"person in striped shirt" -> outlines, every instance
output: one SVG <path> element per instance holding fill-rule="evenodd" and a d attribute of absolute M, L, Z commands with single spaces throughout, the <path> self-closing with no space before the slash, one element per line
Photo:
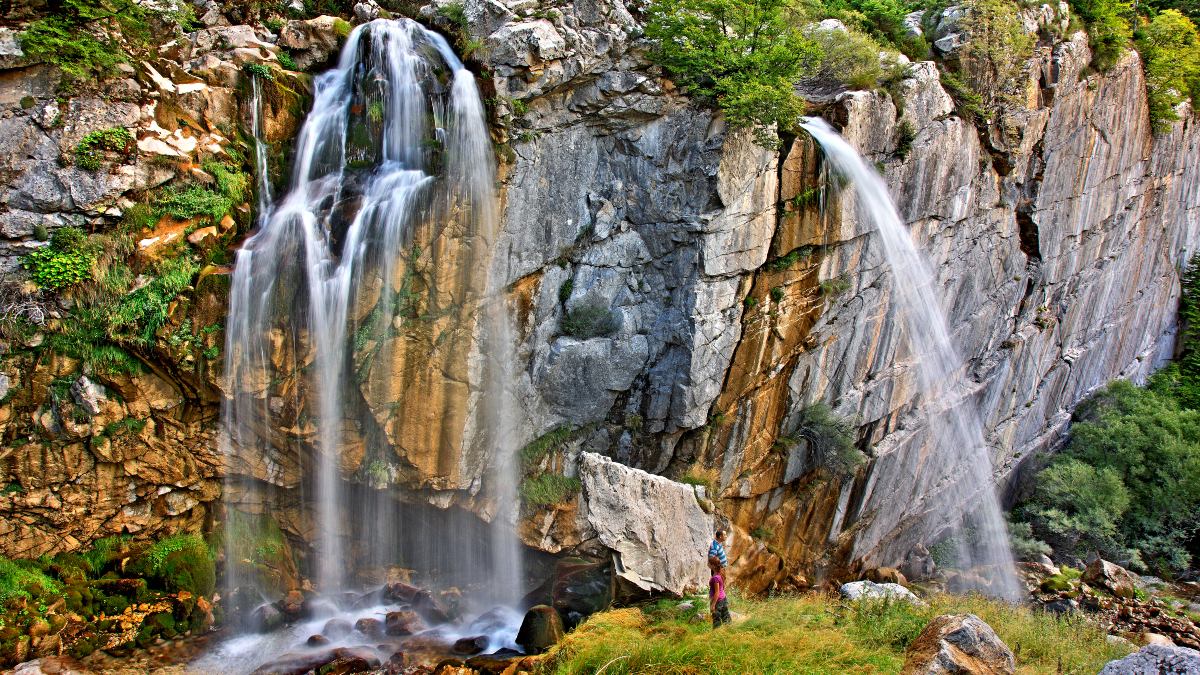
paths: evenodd
<path fill-rule="evenodd" d="M 722 529 L 718 529 L 715 534 L 709 550 L 708 555 L 717 559 L 722 567 L 727 567 L 728 563 L 727 553 L 724 546 L 724 542 L 726 537 L 726 531 Z"/>

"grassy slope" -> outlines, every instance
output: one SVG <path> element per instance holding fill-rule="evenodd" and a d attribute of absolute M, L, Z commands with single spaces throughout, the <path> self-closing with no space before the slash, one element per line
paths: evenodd
<path fill-rule="evenodd" d="M 898 673 L 903 665 L 904 650 L 933 616 L 950 613 L 974 613 L 990 624 L 1016 655 L 1019 673 L 1096 673 L 1108 660 L 1126 655 L 1130 649 L 1106 644 L 1104 632 L 1080 619 L 1060 619 L 976 597 L 934 597 L 927 608 L 912 608 L 905 604 L 865 603 L 853 607 L 826 595 L 810 594 L 757 601 L 733 597 L 731 610 L 748 615 L 746 620 L 713 633 L 705 617 L 696 619 L 675 609 L 675 602 L 614 610 L 593 616 L 568 636 L 543 662 L 543 673 L 563 674 L 580 673 L 615 675 L 619 673 L 728 674 L 757 673 Z M 703 597 L 694 604 L 707 609 Z"/>

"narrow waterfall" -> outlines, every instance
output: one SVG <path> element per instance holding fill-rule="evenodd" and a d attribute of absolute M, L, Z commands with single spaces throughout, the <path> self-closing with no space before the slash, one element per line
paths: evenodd
<path fill-rule="evenodd" d="M 443 38 L 411 20 L 378 20 L 356 27 L 348 36 L 335 68 L 313 78 L 313 107 L 297 138 L 289 189 L 277 202 L 271 200 L 259 107 L 263 83 L 251 78 L 260 213 L 256 231 L 236 254 L 227 324 L 222 443 L 230 467 L 226 493 L 227 585 L 252 604 L 277 599 L 282 588 L 244 570 L 269 568 L 254 557 L 280 529 L 300 532 L 313 551 L 306 566 L 330 613 L 347 610 L 337 598 L 362 587 L 362 578 L 382 580 L 389 568 L 446 586 L 474 587 L 473 608 L 507 605 L 505 618 L 486 627 L 495 647 L 510 646 L 521 615 L 512 608 L 521 596 L 521 556 L 516 531 L 516 435 L 521 418 L 512 389 L 515 339 L 501 277 L 491 255 L 498 225 L 494 155 L 476 82 Z M 232 671 L 273 649 L 307 637 L 299 634 L 243 641 L 215 662 Z M 426 501 L 450 508 L 456 498 L 470 503 L 491 522 L 463 528 Z"/>
<path fill-rule="evenodd" d="M 971 527 L 971 543 L 960 545 L 960 562 L 988 578 L 979 589 L 999 598 L 1016 599 L 1020 593 L 1001 508 L 992 481 L 992 462 L 983 436 L 982 423 L 976 410 L 953 393 L 965 366 L 951 339 L 945 315 L 935 293 L 933 275 L 896 210 L 884 180 L 868 166 L 856 150 L 822 119 L 806 117 L 801 125 L 821 147 L 833 171 L 847 178 L 854 192 L 859 215 L 865 216 L 875 227 L 894 281 L 892 296 L 905 327 L 928 428 L 928 447 L 903 447 L 896 451 L 912 454 L 912 460 L 900 460 L 891 470 L 908 474 L 886 482 L 892 486 L 908 484 L 908 492 L 878 489 L 871 495 L 878 499 L 907 500 L 927 493 L 938 494 L 937 505 L 926 514 L 942 529 Z M 969 537 L 959 536 L 960 543 Z"/>

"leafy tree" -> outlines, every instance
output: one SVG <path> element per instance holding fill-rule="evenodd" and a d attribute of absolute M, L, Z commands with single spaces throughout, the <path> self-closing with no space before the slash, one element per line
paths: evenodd
<path fill-rule="evenodd" d="M 1133 10 L 1129 0 L 1072 0 L 1070 4 L 1073 12 L 1083 20 L 1086 25 L 1093 54 L 1093 66 L 1102 71 L 1110 69 L 1117 61 L 1130 41 L 1131 33 L 1130 20 L 1133 16 Z"/>
<path fill-rule="evenodd" d="M 816 18 L 836 18 L 848 26 L 862 31 L 884 44 L 899 50 L 911 58 L 921 60 L 927 57 L 928 45 L 923 38 L 910 34 L 904 22 L 908 13 L 918 8 L 916 3 L 910 4 L 900 0 L 803 0 L 804 9 L 809 16 Z"/>
<path fill-rule="evenodd" d="M 802 102 L 793 91 L 794 83 L 814 70 L 820 52 L 798 29 L 799 17 L 788 0 L 653 0 L 647 11 L 646 35 L 654 44 L 652 57 L 677 77 L 695 95 L 713 99 L 725 113 L 727 121 L 735 128 L 752 128 L 761 142 L 775 144 L 772 128 L 792 129 L 803 110 Z"/>
<path fill-rule="evenodd" d="M 969 0 L 964 4 L 968 12 L 962 22 L 962 28 L 968 37 L 959 55 L 960 72 L 966 77 L 974 90 L 982 95 L 985 103 L 990 105 L 1002 102 L 1013 93 L 1007 90 L 1020 83 L 1019 76 L 1032 50 L 1034 39 L 1025 29 L 1017 14 L 1016 5 L 1006 0 Z"/>
<path fill-rule="evenodd" d="M 1110 555 L 1120 549 L 1117 539 L 1119 521 L 1129 506 L 1130 497 L 1118 474 L 1110 469 L 1098 469 L 1076 459 L 1063 456 L 1038 474 L 1033 500 L 1023 508 L 1023 513 L 1039 534 L 1046 538 L 1056 551 L 1082 557 L 1092 550 L 1099 550 Z"/>
<path fill-rule="evenodd" d="M 1163 130 L 1169 127 L 1169 123 L 1179 117 L 1173 108 L 1189 96 L 1195 101 L 1200 101 L 1200 35 L 1190 18 L 1173 9 L 1168 9 L 1155 16 L 1140 34 L 1137 44 L 1142 55 L 1146 75 L 1150 114 L 1156 130 Z"/>

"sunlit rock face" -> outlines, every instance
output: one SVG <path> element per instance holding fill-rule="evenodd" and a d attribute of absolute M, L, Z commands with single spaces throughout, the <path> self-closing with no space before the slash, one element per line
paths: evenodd
<path fill-rule="evenodd" d="M 344 422 L 340 470 L 353 489 L 495 517 L 486 493 L 490 452 L 484 428 L 469 423 L 479 397 L 475 274 L 493 259 L 517 329 L 517 447 L 566 428 L 528 471 L 579 475 L 580 454 L 587 450 L 648 472 L 706 482 L 718 522 L 732 523 L 733 573 L 752 591 L 777 582 L 813 582 L 849 569 L 902 563 L 914 544 L 937 534 L 932 502 L 911 490 L 926 441 L 910 352 L 892 304 L 892 282 L 869 224 L 824 181 L 820 153 L 805 135 L 768 150 L 683 94 L 646 57 L 636 20 L 622 1 L 585 2 L 539 17 L 495 3 L 465 2 L 470 35 L 484 44 L 471 68 L 487 67 L 501 201 L 498 234 L 465 247 L 453 213 L 447 229 L 416 234 L 421 253 L 394 269 L 390 283 L 420 295 L 401 325 L 356 337 L 350 368 L 373 372 L 344 391 L 357 408 Z M 908 154 L 899 153 L 898 106 L 885 93 L 845 92 L 820 110 L 870 162 L 877 162 L 918 244 L 929 255 L 957 347 L 967 360 L 960 394 L 983 413 L 998 485 L 1006 486 L 1029 455 L 1056 446 L 1075 403 L 1113 377 L 1144 378 L 1172 351 L 1179 268 L 1200 237 L 1200 135 L 1190 115 L 1159 137 L 1150 135 L 1140 63 L 1129 53 L 1109 74 L 1080 76 L 1090 57 L 1083 35 L 1036 49 L 1025 94 L 986 133 L 957 117 L 932 64 L 915 63 L 899 89 L 914 136 Z M 227 470 L 289 494 L 276 516 L 295 542 L 314 541 L 317 529 L 299 502 L 317 431 L 305 402 L 312 395 L 303 373 L 315 360 L 306 336 L 280 333 L 272 337 L 275 377 L 245 378 L 240 385 L 266 398 L 278 452 L 243 455 L 226 468 L 215 452 L 219 374 L 165 366 L 146 383 L 97 380 L 122 396 L 99 404 L 101 419 L 117 404 L 148 424 L 137 432 L 99 442 L 99 422 L 85 433 L 47 416 L 51 380 L 75 372 L 74 364 L 32 359 L 18 348 L 0 353 L 0 397 L 4 482 L 23 488 L 0 496 L 10 507 L 0 522 L 0 553 L 23 556 L 57 551 L 121 529 L 144 533 L 205 523 Z M 233 26 L 224 43 L 203 32 L 159 56 L 167 87 L 147 73 L 134 84 L 161 93 L 101 109 L 99 100 L 69 99 L 64 127 L 50 125 L 51 85 L 37 65 L 4 71 L 43 102 L 27 110 L 5 89 L 1 173 L 9 199 L 0 224 L 0 270 L 11 274 L 39 224 L 101 222 L 104 200 L 163 183 L 175 174 L 152 156 L 176 156 L 249 119 L 245 97 L 234 88 L 245 59 L 273 60 L 277 51 L 265 31 Z M 871 458 L 852 478 L 829 477 L 795 437 L 804 410 L 821 401 L 852 421 Z M 520 526 L 526 545 L 563 554 L 585 544 L 588 492 L 554 505 L 525 508 Z M 138 128 L 140 155 L 109 174 L 90 177 L 56 163 L 85 132 L 116 123 Z M 334 21 L 318 21 L 281 30 L 278 40 L 308 63 L 323 64 L 337 52 Z M 265 98 L 268 141 L 294 137 L 305 87 L 291 82 Z M 362 322 L 376 310 L 383 276 L 369 281 L 349 311 Z M 180 110 L 204 132 L 197 140 L 180 130 Z M 37 426 L 56 431 L 17 446 Z"/>

